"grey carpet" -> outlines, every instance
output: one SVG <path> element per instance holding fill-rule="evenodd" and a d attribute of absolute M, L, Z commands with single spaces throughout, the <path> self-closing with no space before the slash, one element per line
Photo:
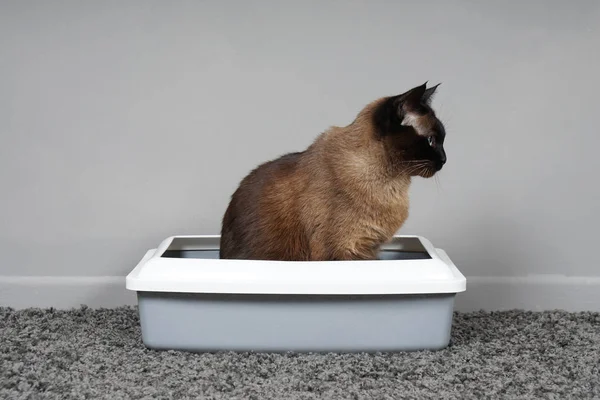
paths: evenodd
<path fill-rule="evenodd" d="M 456 314 L 451 346 L 443 351 L 395 354 L 311 355 L 236 354 L 232 353 L 200 354 L 148 351 L 141 342 L 137 314 L 134 308 L 107 310 L 82 309 L 62 311 L 32 309 L 20 311 L 0 308 L 0 399 L 136 399 L 140 398 L 249 399 L 399 399 L 403 398 L 424 399 L 527 398 L 568 399 L 600 398 L 600 313 L 516 312 Z"/>

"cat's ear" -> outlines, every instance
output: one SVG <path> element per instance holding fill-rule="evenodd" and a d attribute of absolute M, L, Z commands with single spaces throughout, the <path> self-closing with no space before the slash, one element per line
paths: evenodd
<path fill-rule="evenodd" d="M 377 107 L 374 113 L 375 122 L 381 135 L 386 135 L 395 132 L 400 132 L 403 127 L 412 127 L 417 130 L 418 123 L 418 119 L 428 111 L 424 106 L 424 95 L 427 99 L 432 96 L 437 86 L 428 90 L 426 86 L 427 82 L 423 84 L 413 88 L 402 94 L 395 96 L 389 97 Z"/>
<path fill-rule="evenodd" d="M 400 120 L 400 125 L 405 126 L 414 126 L 416 120 L 423 112 L 422 99 L 426 91 L 426 87 L 427 81 L 425 83 L 410 90 L 396 97 L 396 102 L 397 108 L 396 112 Z"/>
<path fill-rule="evenodd" d="M 423 100 L 422 100 L 427 90 L 426 87 L 427 81 L 425 83 L 410 90 L 398 96 L 398 102 L 403 111 L 407 112 L 412 111 L 419 108 Z"/>
<path fill-rule="evenodd" d="M 435 94 L 436 90 L 439 86 L 442 83 L 438 83 L 438 84 L 425 90 L 422 97 L 422 102 L 429 105 L 430 104 L 434 94 Z"/>

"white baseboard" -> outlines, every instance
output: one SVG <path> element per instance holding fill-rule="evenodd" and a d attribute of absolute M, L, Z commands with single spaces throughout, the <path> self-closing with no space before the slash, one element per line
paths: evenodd
<path fill-rule="evenodd" d="M 571 311 L 600 311 L 600 276 L 586 277 L 573 277 L 558 275 L 531 275 L 520 277 L 467 277 L 467 290 L 456 297 L 456 309 L 460 311 L 470 311 L 485 310 L 489 311 L 517 309 L 522 309 L 532 311 L 560 310 Z"/>
<path fill-rule="evenodd" d="M 549 310 L 584 311 L 600 311 L 600 277 L 572 277 L 549 275 L 520 277 L 467 277 L 467 291 L 457 296 L 456 311 L 466 311 L 485 310 L 490 311 L 516 309 L 538 311 Z M 111 308 L 124 305 L 136 305 L 135 294 L 125 289 L 125 277 L 60 277 L 0 276 L 0 306 L 11 307 L 18 309 L 33 307 L 65 309 L 86 305 L 92 308 Z"/>
<path fill-rule="evenodd" d="M 0 306 L 9 307 L 20 309 L 33 307 L 46 308 L 53 307 L 57 309 L 68 309 L 84 305 L 94 308 L 112 308 L 124 305 L 136 305 L 136 294 L 125 289 L 125 277 L 114 276 L 96 277 L 65 276 L 61 277 L 41 276 L 0 276 Z"/>

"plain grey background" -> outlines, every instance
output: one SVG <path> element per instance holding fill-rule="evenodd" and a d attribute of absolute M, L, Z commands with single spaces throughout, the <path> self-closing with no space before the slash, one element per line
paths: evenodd
<path fill-rule="evenodd" d="M 442 84 L 433 105 L 447 127 L 448 164 L 436 180 L 414 180 L 411 215 L 401 233 L 423 235 L 447 251 L 466 276 L 521 276 L 531 274 L 600 276 L 596 250 L 600 221 L 598 95 L 600 88 L 600 3 L 595 0 L 502 2 L 448 1 L 393 2 L 377 1 L 221 1 L 1 1 L 0 9 L 0 276 L 125 276 L 147 250 L 173 234 L 216 234 L 230 195 L 244 175 L 261 162 L 304 148 L 329 125 L 347 125 L 365 104 L 381 96 L 400 93 L 427 80 Z"/>

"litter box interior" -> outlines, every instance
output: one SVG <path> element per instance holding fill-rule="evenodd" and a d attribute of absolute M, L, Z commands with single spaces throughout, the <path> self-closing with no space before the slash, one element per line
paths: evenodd
<path fill-rule="evenodd" d="M 219 237 L 175 237 L 171 243 L 161 256 L 163 258 L 183 258 L 206 259 L 219 259 Z M 422 242 L 416 237 L 397 237 L 389 244 L 384 246 L 379 255 L 379 260 L 407 260 L 430 259 L 432 258 Z"/>

